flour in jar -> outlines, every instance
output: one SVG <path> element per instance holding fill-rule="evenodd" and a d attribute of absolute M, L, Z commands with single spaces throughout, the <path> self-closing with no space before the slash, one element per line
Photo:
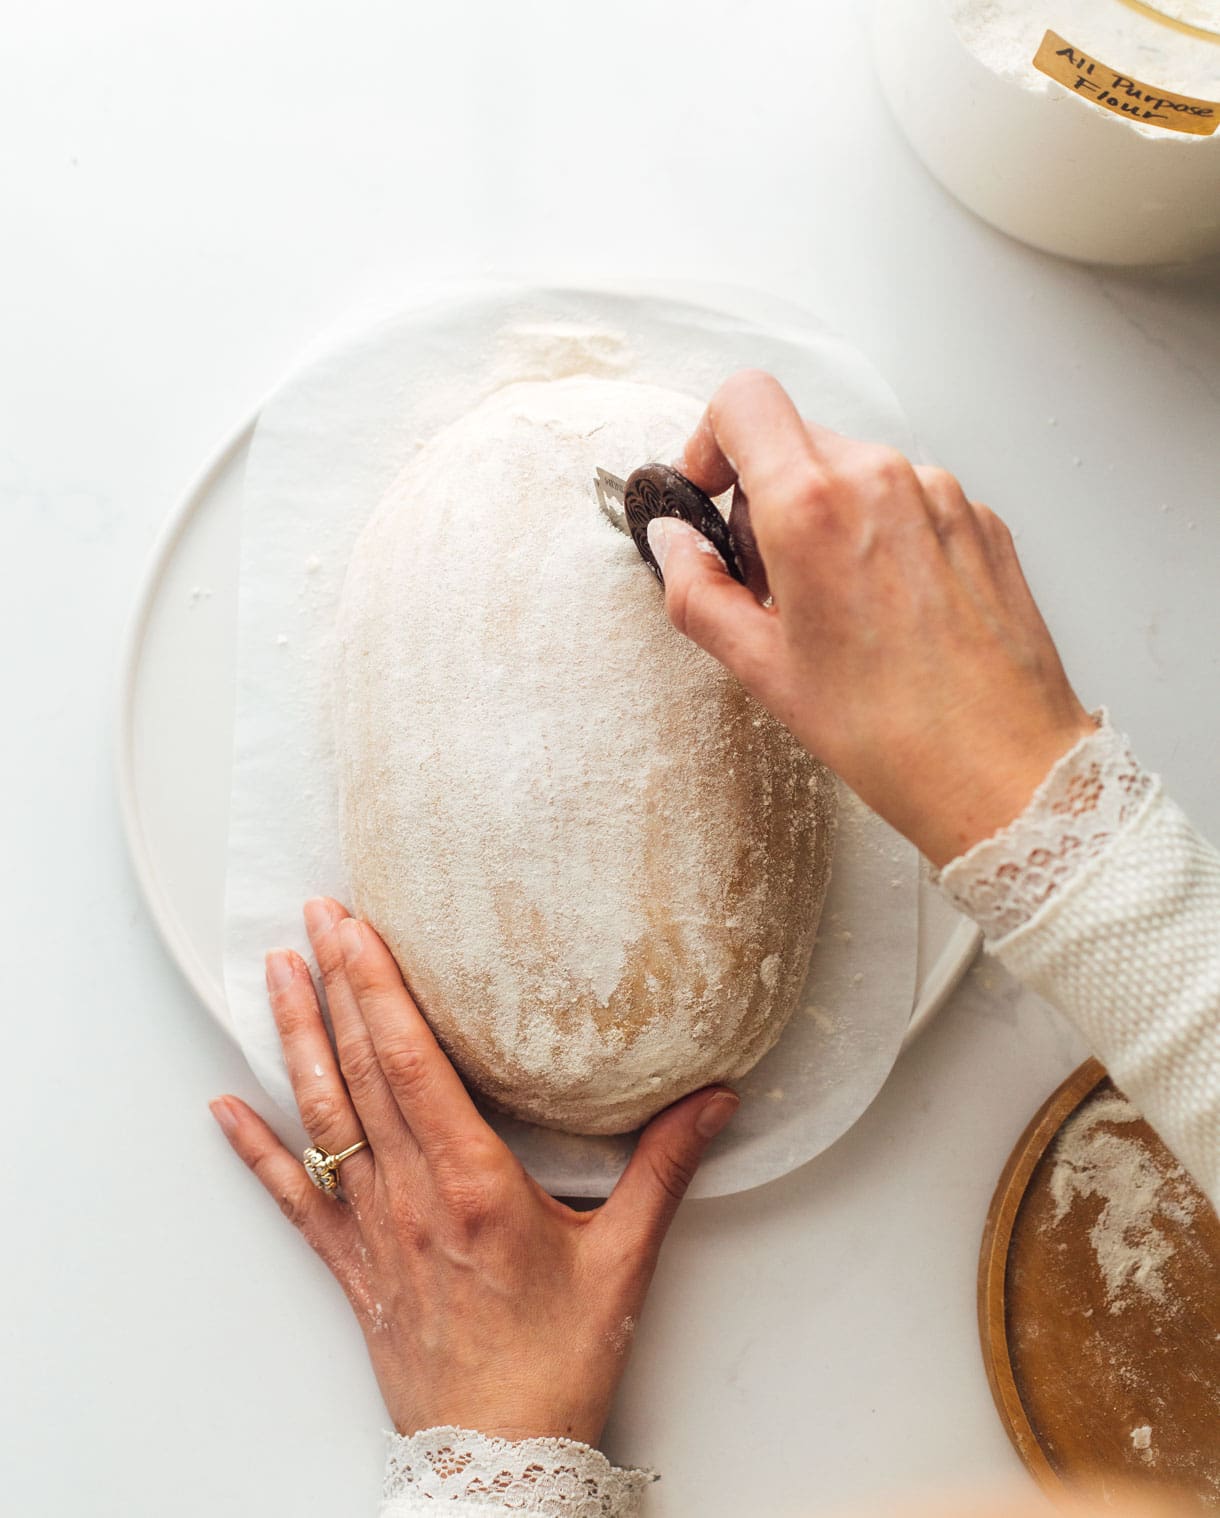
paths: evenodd
<path fill-rule="evenodd" d="M 1045 93 L 1050 83 L 1031 63 L 1045 30 L 1052 29 L 1091 56 L 1144 82 L 1179 93 L 1210 98 L 1220 95 L 1220 36 L 1210 37 L 1176 28 L 1153 15 L 1143 14 L 1119 0 L 1075 0 L 1064 9 L 1035 0 L 950 0 L 950 12 L 956 31 L 969 49 L 993 72 L 1014 77 L 1033 90 Z M 1207 20 L 1207 7 L 1185 0 L 1182 19 L 1199 26 Z M 1132 128 L 1152 136 L 1156 128 L 1132 121 Z M 1213 7 L 1209 24 L 1217 26 Z"/>

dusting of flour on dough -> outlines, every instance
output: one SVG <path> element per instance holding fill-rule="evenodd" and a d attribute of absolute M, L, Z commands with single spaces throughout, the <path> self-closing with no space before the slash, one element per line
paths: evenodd
<path fill-rule="evenodd" d="M 746 1073 L 776 1040 L 802 986 L 834 836 L 834 782 L 715 662 L 669 626 L 660 592 L 632 544 L 596 509 L 594 465 L 625 475 L 648 459 L 673 457 L 701 414 L 700 402 L 671 390 L 604 377 L 626 361 L 619 337 L 515 328 L 501 355 L 507 372 L 578 374 L 503 386 L 418 451 L 359 542 L 349 566 L 340 618 L 337 708 L 345 846 L 359 910 L 382 929 L 449 1052 L 486 1096 L 531 1120 L 588 1132 L 621 1132 L 697 1085 Z"/>

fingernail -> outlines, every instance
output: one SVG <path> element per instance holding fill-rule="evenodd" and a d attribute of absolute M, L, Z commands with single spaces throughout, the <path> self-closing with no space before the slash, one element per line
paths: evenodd
<path fill-rule="evenodd" d="M 680 518 L 672 517 L 655 517 L 648 523 L 647 538 L 651 551 L 663 576 L 665 562 L 674 544 L 682 539 L 690 540 L 697 547 L 718 557 L 717 550 L 695 527 Z"/>
<path fill-rule="evenodd" d="M 237 1126 L 237 1119 L 236 1114 L 228 1102 L 227 1098 L 222 1097 L 214 1100 L 209 1104 L 209 1108 L 218 1124 L 226 1135 L 231 1137 L 235 1134 Z"/>
<path fill-rule="evenodd" d="M 265 973 L 267 989 L 272 993 L 282 990 L 291 982 L 294 972 L 293 960 L 289 953 L 282 949 L 276 949 L 268 952 L 265 958 Z"/>
<path fill-rule="evenodd" d="M 325 898 L 313 898 L 306 902 L 303 909 L 303 914 L 306 926 L 310 934 L 322 935 L 332 928 L 340 915 L 334 903 Z"/>
<path fill-rule="evenodd" d="M 675 518 L 656 517 L 649 522 L 647 528 L 647 541 L 659 568 L 664 574 L 664 567 L 674 536 Z"/>
<path fill-rule="evenodd" d="M 345 963 L 350 964 L 357 959 L 363 949 L 363 940 L 359 921 L 349 917 L 340 922 L 338 929 L 339 940 Z"/>
<path fill-rule="evenodd" d="M 696 1132 L 702 1137 L 709 1140 L 721 1132 L 736 1112 L 740 1104 L 739 1098 L 735 1094 L 728 1092 L 719 1092 L 708 1100 L 700 1110 L 695 1123 Z"/>

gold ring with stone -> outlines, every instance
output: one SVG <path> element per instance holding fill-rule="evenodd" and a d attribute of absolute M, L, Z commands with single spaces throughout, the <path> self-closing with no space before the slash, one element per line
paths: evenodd
<path fill-rule="evenodd" d="M 314 1186 L 328 1194 L 334 1194 L 338 1188 L 338 1169 L 343 1161 L 368 1146 L 367 1140 L 362 1139 L 339 1153 L 331 1154 L 316 1146 L 309 1147 L 303 1153 L 302 1159 L 307 1175 Z"/>

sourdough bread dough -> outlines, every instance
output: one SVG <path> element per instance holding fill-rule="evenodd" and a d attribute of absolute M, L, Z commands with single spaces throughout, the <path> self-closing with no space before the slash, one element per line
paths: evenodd
<path fill-rule="evenodd" d="M 673 458 L 700 413 L 696 402 L 668 390 L 617 380 L 579 377 L 508 385 L 422 447 L 359 539 L 349 565 L 339 613 L 335 698 L 343 845 L 356 908 L 385 938 L 438 1037 L 472 1087 L 513 1116 L 577 1133 L 624 1133 L 691 1089 L 743 1075 L 772 1047 L 792 1013 L 804 980 L 828 877 L 834 829 L 834 781 L 716 662 L 670 628 L 660 590 L 633 546 L 600 515 L 591 482 L 596 464 L 625 475 L 643 461 Z"/>

